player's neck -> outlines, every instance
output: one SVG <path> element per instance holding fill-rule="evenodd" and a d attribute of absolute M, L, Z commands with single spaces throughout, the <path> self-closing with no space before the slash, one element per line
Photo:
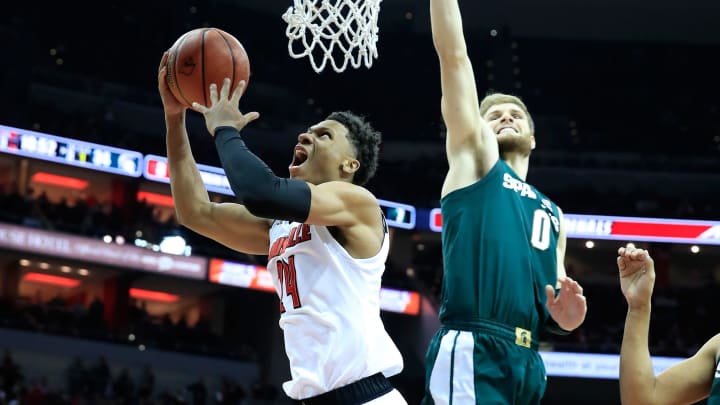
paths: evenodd
<path fill-rule="evenodd" d="M 524 182 L 526 180 L 529 166 L 529 155 L 521 153 L 507 153 L 502 156 L 502 158 L 513 170 Z"/>

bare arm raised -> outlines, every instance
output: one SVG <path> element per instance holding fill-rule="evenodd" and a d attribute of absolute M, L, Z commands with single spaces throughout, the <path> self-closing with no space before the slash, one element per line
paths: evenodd
<path fill-rule="evenodd" d="M 443 195 L 472 183 L 483 177 L 497 161 L 499 156 L 497 141 L 492 131 L 480 115 L 479 102 L 472 65 L 467 53 L 467 48 L 463 34 L 462 19 L 457 0 L 431 0 L 431 19 L 433 40 L 440 62 L 442 97 L 441 107 L 443 118 L 447 127 L 446 151 L 449 165 L 449 171 L 443 186 Z"/>
<path fill-rule="evenodd" d="M 648 339 L 651 308 L 651 298 L 655 279 L 654 262 L 646 250 L 630 246 L 619 248 L 617 260 L 622 291 L 628 303 L 628 309 L 621 349 L 620 366 L 620 389 L 622 402 L 627 405 L 682 404 L 691 404 L 709 396 L 714 374 L 716 360 L 720 351 L 720 334 L 713 337 L 692 357 L 677 364 L 655 377 L 649 352 Z"/>
<path fill-rule="evenodd" d="M 230 203 L 218 204 L 210 201 L 192 153 L 185 125 L 185 107 L 175 100 L 166 83 L 166 70 L 167 52 L 161 60 L 158 76 L 158 85 L 165 112 L 168 162 L 170 172 L 171 188 L 178 220 L 182 225 L 235 250 L 250 254 L 267 254 L 269 246 L 269 221 L 252 215 L 243 205 Z"/>

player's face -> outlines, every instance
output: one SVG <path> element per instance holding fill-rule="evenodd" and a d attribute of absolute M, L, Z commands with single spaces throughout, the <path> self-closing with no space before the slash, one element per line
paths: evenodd
<path fill-rule="evenodd" d="M 354 159 L 354 154 L 347 128 L 339 122 L 332 120 L 325 120 L 311 127 L 305 132 L 298 136 L 298 143 L 295 147 L 292 161 L 289 167 L 290 177 L 304 180 L 314 184 L 319 184 L 330 181 L 341 179 L 343 164 Z"/>
<path fill-rule="evenodd" d="M 504 152 L 520 152 L 529 154 L 530 151 L 535 148 L 535 140 L 533 135 L 530 130 L 528 118 L 524 111 L 518 105 L 511 103 L 493 105 L 483 117 L 497 137 L 501 153 Z"/>

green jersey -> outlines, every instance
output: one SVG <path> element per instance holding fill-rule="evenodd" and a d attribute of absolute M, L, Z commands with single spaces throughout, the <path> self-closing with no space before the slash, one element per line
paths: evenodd
<path fill-rule="evenodd" d="M 444 271 L 441 296 L 440 321 L 444 323 L 473 323 L 484 319 L 526 329 L 538 336 L 549 315 L 545 306 L 545 284 L 555 286 L 557 281 L 557 242 L 560 228 L 558 207 L 535 188 L 518 177 L 505 161 L 499 159 L 486 176 L 474 184 L 451 192 L 442 199 L 441 208 L 443 221 L 442 242 Z"/>

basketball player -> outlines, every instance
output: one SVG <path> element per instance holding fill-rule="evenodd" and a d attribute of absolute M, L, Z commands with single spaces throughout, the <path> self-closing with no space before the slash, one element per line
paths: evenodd
<path fill-rule="evenodd" d="M 692 404 L 708 397 L 707 405 L 720 405 L 720 334 L 716 335 L 704 344 L 695 355 L 671 367 L 655 377 L 648 348 L 648 339 L 651 310 L 651 299 L 655 278 L 654 262 L 646 250 L 635 248 L 631 243 L 627 247 L 619 247 L 617 260 L 621 289 L 627 301 L 628 305 L 620 358 L 620 386 L 622 403 L 627 405 L 648 404 Z"/>
<path fill-rule="evenodd" d="M 544 365 L 537 351 L 537 338 L 546 330 L 566 335 L 584 322 L 587 306 L 581 285 L 565 275 L 564 260 L 566 240 L 560 208 L 526 181 L 530 153 L 535 148 L 534 125 L 525 105 L 518 97 L 502 94 L 488 95 L 479 104 L 473 72 L 463 35 L 461 16 L 457 0 L 430 0 L 433 41 L 440 61 L 442 95 L 441 110 L 447 128 L 446 151 L 449 167 L 441 192 L 443 266 L 440 317 L 441 327 L 432 340 L 427 352 L 425 404 L 539 404 L 545 390 L 546 380 Z"/>
<path fill-rule="evenodd" d="M 240 204 L 216 204 L 210 202 L 192 154 L 185 126 L 185 108 L 173 98 L 166 83 L 167 52 L 161 61 L 158 78 L 166 118 L 168 156 L 171 184 L 178 220 L 187 227 L 240 252 L 269 256 L 268 267 L 280 299 L 280 320 L 292 377 L 283 387 L 288 396 L 305 404 L 405 404 L 404 400 L 385 378 L 401 372 L 403 365 L 401 354 L 387 333 L 380 317 L 379 300 L 381 280 L 389 247 L 388 229 L 376 198 L 362 186 L 375 172 L 380 134 L 361 118 L 349 112 L 336 112 L 299 135 L 289 169 L 291 178 L 279 178 L 245 146 L 239 131 L 259 115 L 254 112 L 243 114 L 237 109 L 244 82 L 230 95 L 230 80 L 225 79 L 219 94 L 215 84 L 210 87 L 210 106 L 197 105 L 195 109 L 203 113 L 231 186 Z"/>

